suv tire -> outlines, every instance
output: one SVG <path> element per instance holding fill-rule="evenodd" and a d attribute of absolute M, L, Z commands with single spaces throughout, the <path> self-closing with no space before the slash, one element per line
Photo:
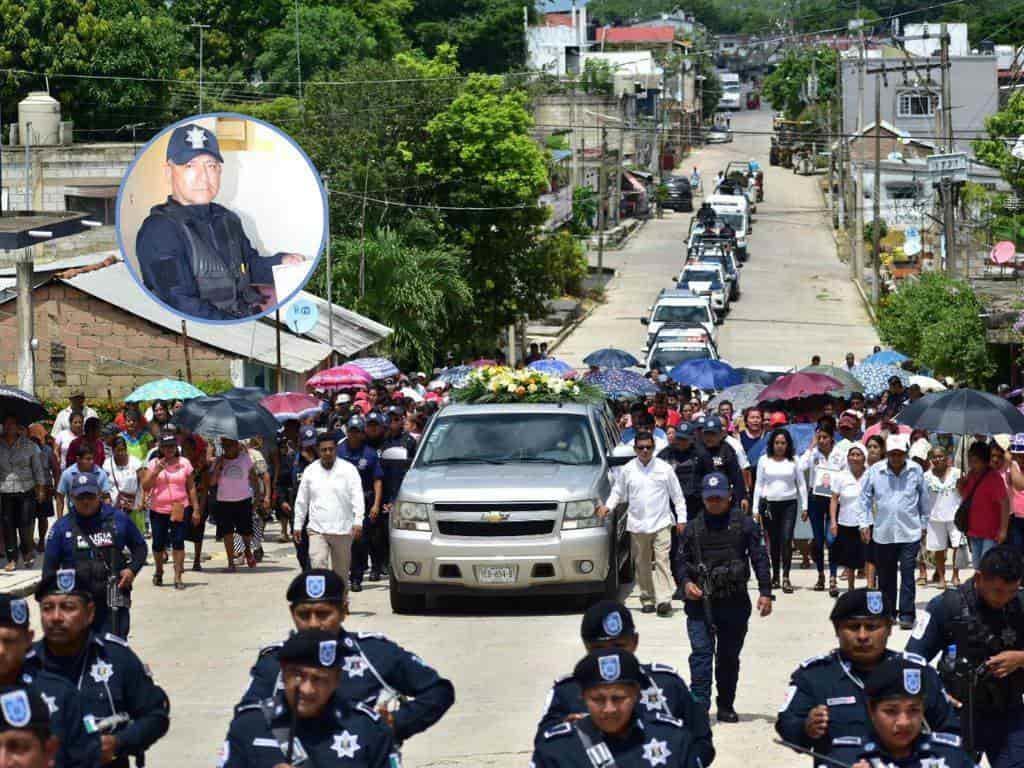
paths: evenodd
<path fill-rule="evenodd" d="M 397 579 L 393 573 L 389 580 L 389 591 L 390 603 L 393 613 L 401 615 L 406 614 L 419 613 L 425 611 L 426 607 L 426 596 L 422 595 L 404 594 L 399 591 Z"/>

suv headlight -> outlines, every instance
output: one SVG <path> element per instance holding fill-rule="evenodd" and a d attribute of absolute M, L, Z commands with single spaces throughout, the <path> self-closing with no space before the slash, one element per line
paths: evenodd
<path fill-rule="evenodd" d="M 394 522 L 394 527 L 401 530 L 423 531 L 430 532 L 429 515 L 430 505 L 425 503 L 405 502 L 398 502 L 396 512 L 392 517 Z"/>
<path fill-rule="evenodd" d="M 602 526 L 604 521 L 596 515 L 597 503 L 593 500 L 567 502 L 563 517 L 562 530 L 575 530 Z"/>

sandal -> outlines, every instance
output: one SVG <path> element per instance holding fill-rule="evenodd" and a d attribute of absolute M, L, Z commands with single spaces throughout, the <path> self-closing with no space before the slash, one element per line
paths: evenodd
<path fill-rule="evenodd" d="M 927 579 L 922 577 L 919 577 L 916 582 L 916 585 L 919 586 L 923 587 L 927 585 Z"/>
<path fill-rule="evenodd" d="M 839 592 L 836 578 L 830 578 L 829 583 L 829 596 L 833 598 L 837 598 L 839 596 Z"/>
<path fill-rule="evenodd" d="M 251 553 L 247 553 L 245 557 L 246 563 L 249 568 L 255 568 L 257 563 L 255 556 Z"/>
<path fill-rule="evenodd" d="M 941 591 L 945 591 L 947 588 L 947 582 L 944 580 L 940 581 L 936 584 L 937 589 Z"/>
<path fill-rule="evenodd" d="M 958 588 L 961 584 L 959 577 L 960 576 L 954 576 L 952 579 L 951 584 L 953 588 Z"/>
<path fill-rule="evenodd" d="M 153 586 L 163 586 L 163 574 L 158 572 L 153 574 L 152 580 Z"/>
<path fill-rule="evenodd" d="M 195 571 L 202 571 L 203 569 L 202 563 L 199 561 L 195 561 L 192 566 L 192 570 Z"/>
<path fill-rule="evenodd" d="M 783 593 L 788 594 L 793 594 L 794 590 L 789 578 L 784 578 L 782 581 L 782 589 Z"/>
<path fill-rule="evenodd" d="M 182 580 L 178 579 L 176 580 L 175 581 L 174 586 L 175 590 L 184 590 L 185 586 Z"/>
<path fill-rule="evenodd" d="M 813 591 L 824 591 L 825 587 L 825 578 L 823 574 L 819 574 L 818 579 L 816 583 L 813 588 Z"/>

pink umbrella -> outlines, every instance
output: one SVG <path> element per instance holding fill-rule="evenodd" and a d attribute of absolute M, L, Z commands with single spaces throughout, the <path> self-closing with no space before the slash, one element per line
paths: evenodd
<path fill-rule="evenodd" d="M 490 359 L 478 359 L 469 364 L 474 368 L 478 368 L 490 366 L 497 366 L 497 361 Z"/>
<path fill-rule="evenodd" d="M 319 389 L 366 388 L 372 381 L 371 375 L 361 368 L 350 364 L 346 364 L 319 372 L 307 381 L 307 387 Z"/>
<path fill-rule="evenodd" d="M 865 440 L 876 434 L 880 433 L 884 422 L 881 421 L 867 428 L 862 436 L 861 441 Z M 891 426 L 896 426 L 898 434 L 910 435 L 912 433 L 912 429 L 908 426 L 901 424 L 894 424 L 893 422 L 889 422 L 890 428 L 890 434 L 892 434 Z"/>
<path fill-rule="evenodd" d="M 997 243 L 993 246 L 990 252 L 990 257 L 993 262 L 1000 265 L 1006 264 L 1014 260 L 1016 253 L 1016 248 L 1013 242 L 1004 240 Z"/>
<path fill-rule="evenodd" d="M 758 396 L 758 402 L 781 400 L 789 400 L 816 395 L 821 395 L 843 387 L 841 382 L 829 376 L 823 374 L 803 372 L 798 372 L 782 376 L 766 387 Z"/>
<path fill-rule="evenodd" d="M 260 400 L 260 404 L 269 411 L 281 422 L 291 419 L 299 420 L 319 413 L 326 408 L 325 402 L 319 398 L 305 393 L 285 392 L 270 395 Z"/>

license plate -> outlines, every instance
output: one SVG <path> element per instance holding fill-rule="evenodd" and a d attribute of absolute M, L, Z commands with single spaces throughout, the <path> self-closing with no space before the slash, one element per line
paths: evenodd
<path fill-rule="evenodd" d="M 510 584 L 515 583 L 517 574 L 517 566 L 509 565 L 505 566 L 476 566 L 476 574 L 478 582 L 482 584 Z"/>

